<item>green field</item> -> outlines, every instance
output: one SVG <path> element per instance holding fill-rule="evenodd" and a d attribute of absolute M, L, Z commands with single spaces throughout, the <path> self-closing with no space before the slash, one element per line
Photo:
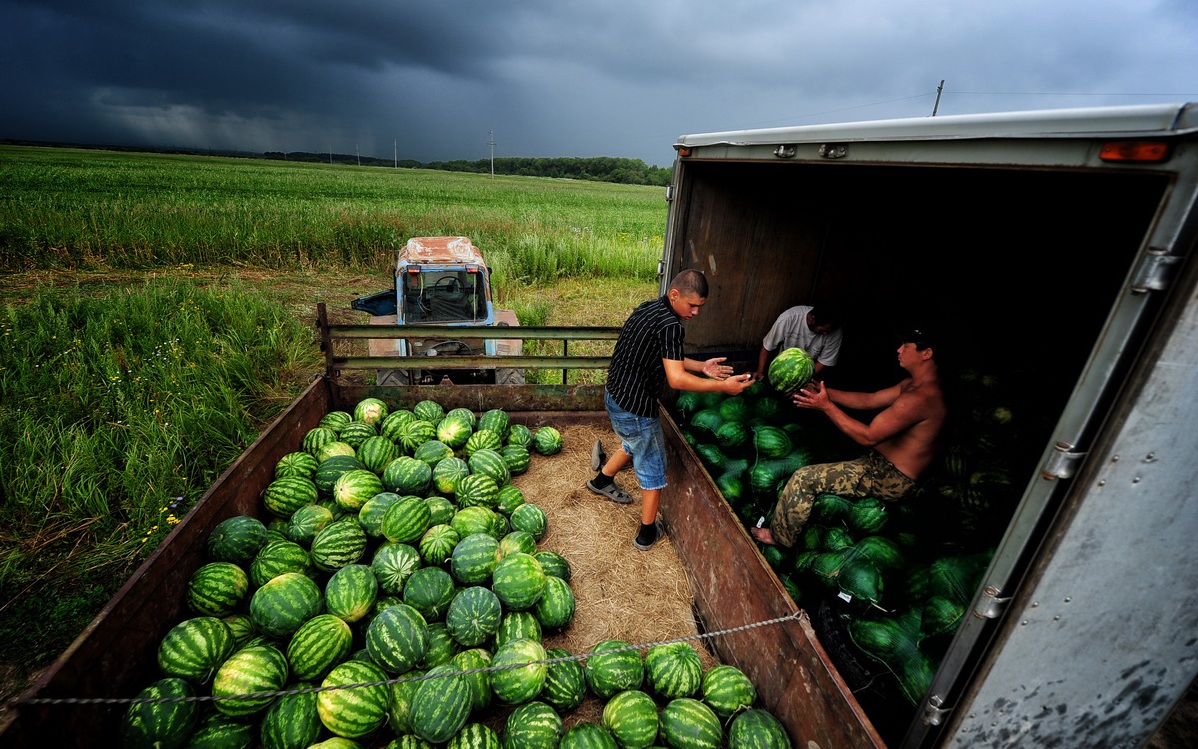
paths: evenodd
<path fill-rule="evenodd" d="M 0 487 L 5 508 L 0 523 L 0 700 L 12 697 L 64 649 L 217 477 L 323 366 L 312 327 L 316 302 L 327 302 L 334 322 L 364 323 L 364 315 L 348 308 L 354 297 L 389 287 L 397 249 L 411 236 L 449 234 L 471 236 L 493 266 L 497 301 L 515 310 L 524 325 L 619 325 L 634 305 L 655 294 L 667 205 L 660 187 L 399 169 L 67 149 L 0 147 L 0 448 Z"/>

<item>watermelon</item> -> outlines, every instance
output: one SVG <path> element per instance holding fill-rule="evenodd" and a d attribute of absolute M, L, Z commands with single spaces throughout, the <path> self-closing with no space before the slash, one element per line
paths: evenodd
<path fill-rule="evenodd" d="M 346 512 L 357 514 L 368 500 L 386 490 L 380 477 L 370 470 L 364 468 L 347 470 L 338 477 L 333 487 L 332 496 L 337 506 Z"/>
<path fill-rule="evenodd" d="M 523 638 L 510 641 L 497 648 L 491 663 L 495 669 L 491 675 L 492 691 L 496 698 L 508 704 L 519 704 L 533 700 L 542 690 L 547 676 L 546 651 L 540 643 L 534 640 Z"/>
<path fill-rule="evenodd" d="M 711 708 L 701 701 L 693 698 L 681 697 L 669 701 L 661 710 L 659 716 L 659 730 L 662 737 L 669 746 L 691 749 L 719 749 L 723 741 L 723 728 L 720 720 Z"/>
<path fill-rule="evenodd" d="M 214 677 L 211 691 L 216 709 L 229 716 L 240 717 L 255 715 L 268 707 L 276 697 L 269 693 L 281 691 L 286 684 L 288 675 L 288 664 L 286 656 L 274 645 L 262 643 L 249 645 L 232 654 L 220 667 Z M 244 695 L 260 695 L 250 697 Z"/>
<path fill-rule="evenodd" d="M 405 409 L 398 409 L 390 412 L 378 426 L 378 433 L 386 437 L 398 445 L 400 438 L 403 426 L 408 422 L 417 418 L 412 411 Z"/>
<path fill-rule="evenodd" d="M 482 448 L 475 451 L 467 460 L 468 466 L 472 474 L 480 474 L 490 476 L 499 487 L 509 484 L 511 480 L 511 472 L 502 455 L 495 449 Z"/>
<path fill-rule="evenodd" d="M 259 588 L 275 577 L 287 572 L 294 572 L 308 574 L 314 569 L 309 551 L 295 542 L 279 540 L 270 542 L 264 546 L 250 564 L 248 574 L 252 588 Z"/>
<path fill-rule="evenodd" d="M 471 682 L 459 673 L 456 665 L 449 663 L 429 670 L 426 674 L 426 679 L 420 682 L 411 701 L 408 716 L 413 733 L 426 741 L 435 744 L 443 744 L 455 735 L 467 722 L 473 707 L 473 691 Z"/>
<path fill-rule="evenodd" d="M 318 698 L 316 692 L 297 691 L 291 694 L 284 694 L 271 703 L 260 721 L 259 730 L 262 749 L 291 749 L 295 747 L 307 747 L 316 742 L 320 735 L 322 726 L 318 714 L 317 706 Z M 302 682 L 288 685 L 296 689 L 310 689 L 315 685 Z"/>
<path fill-rule="evenodd" d="M 478 419 L 476 426 L 476 430 L 487 430 L 493 432 L 500 438 L 501 442 L 506 439 L 511 422 L 508 414 L 502 409 L 495 408 L 484 412 Z"/>
<path fill-rule="evenodd" d="M 185 745 L 187 749 L 251 749 L 256 743 L 259 733 L 259 725 L 256 721 L 231 717 L 212 709 L 205 713 L 201 713 L 197 726 Z"/>
<path fill-rule="evenodd" d="M 371 397 L 367 397 L 358 402 L 352 411 L 353 419 L 357 421 L 362 421 L 375 426 L 381 424 L 386 418 L 390 410 L 386 403 L 377 398 Z"/>
<path fill-rule="evenodd" d="M 421 567 L 413 572 L 404 587 L 402 597 L 404 602 L 415 609 L 428 621 L 441 620 L 457 592 L 455 582 L 449 572 L 439 567 Z"/>
<path fill-rule="evenodd" d="M 544 456 L 550 456 L 559 453 L 563 447 L 563 441 L 560 432 L 555 428 L 551 426 L 542 426 L 537 429 L 533 435 L 531 447 L 537 453 Z"/>
<path fill-rule="evenodd" d="M 425 502 L 429 506 L 430 512 L 430 525 L 449 524 L 452 520 L 458 509 L 452 501 L 445 497 L 436 495 L 432 495 L 425 498 Z"/>
<path fill-rule="evenodd" d="M 289 572 L 277 576 L 267 582 L 254 593 L 250 600 L 249 613 L 257 629 L 267 636 L 281 638 L 291 636 L 305 622 L 320 612 L 323 606 L 323 598 L 320 588 L 312 579 L 301 573 Z"/>
<path fill-rule="evenodd" d="M 413 458 L 426 463 L 431 469 L 440 461 L 446 458 L 454 456 L 454 448 L 451 446 L 437 439 L 431 439 L 423 442 L 415 448 L 412 454 Z"/>
<path fill-rule="evenodd" d="M 140 691 L 129 705 L 123 717 L 120 732 L 123 746 L 129 749 L 172 749 L 184 746 L 197 722 L 199 714 L 199 703 L 193 700 L 196 695 L 194 687 L 186 680 L 174 677 L 167 677 L 156 681 Z M 154 702 L 161 699 L 171 699 L 176 701 Z"/>
<path fill-rule="evenodd" d="M 423 669 L 429 669 L 450 662 L 455 655 L 462 649 L 461 644 L 449 632 L 448 625 L 443 621 L 428 622 L 428 636 L 425 654 L 418 666 Z"/>
<path fill-rule="evenodd" d="M 332 499 L 334 486 L 342 474 L 350 470 L 366 470 L 355 455 L 337 455 L 320 462 L 315 476 L 313 480 L 321 497 Z"/>
<path fill-rule="evenodd" d="M 472 434 L 473 428 L 471 419 L 459 413 L 450 412 L 436 424 L 436 439 L 453 449 L 463 448 Z"/>
<path fill-rule="evenodd" d="M 473 707 L 472 711 L 476 712 L 487 708 L 490 704 L 492 695 L 490 671 L 492 656 L 489 650 L 480 647 L 466 649 L 455 655 L 452 661 L 453 666 L 463 672 L 462 676 L 471 686 Z"/>
<path fill-rule="evenodd" d="M 228 518 L 218 524 L 210 534 L 206 543 L 208 560 L 230 562 L 244 567 L 251 562 L 267 541 L 267 528 L 263 522 L 254 517 L 245 514 Z"/>
<path fill-rule="evenodd" d="M 527 609 L 534 605 L 541 596 L 545 587 L 546 576 L 539 562 L 531 554 L 518 552 L 501 557 L 492 574 L 492 589 L 503 604 L 506 610 L 520 610 Z"/>
<path fill-rule="evenodd" d="M 431 745 L 413 734 L 409 718 L 411 703 L 418 689 L 424 682 L 420 678 L 426 673 L 418 668 L 405 673 L 402 678 L 391 680 L 389 687 L 388 714 L 387 720 L 389 728 L 397 735 L 401 737 L 410 737 L 416 744 L 404 744 L 413 749 L 431 749 Z M 395 749 L 394 742 L 388 745 L 388 749 Z"/>
<path fill-rule="evenodd" d="M 769 364 L 767 372 L 767 378 L 770 385 L 776 390 L 785 394 L 791 394 L 797 391 L 809 381 L 814 372 L 814 362 L 810 354 L 802 348 L 795 347 L 782 350 Z"/>
<path fill-rule="evenodd" d="M 248 613 L 241 612 L 228 615 L 222 618 L 232 633 L 235 641 L 235 648 L 239 649 L 245 645 L 256 633 L 254 624 Z"/>
<path fill-rule="evenodd" d="M 750 428 L 741 421 L 726 421 L 715 431 L 716 444 L 729 454 L 738 454 L 742 448 L 750 444 Z"/>
<path fill-rule="evenodd" d="M 513 423 L 509 427 L 508 435 L 505 440 L 505 444 L 510 444 L 519 445 L 530 449 L 533 441 L 533 433 L 530 428 L 525 425 Z"/>
<path fill-rule="evenodd" d="M 388 465 L 400 455 L 399 448 L 391 441 L 385 437 L 376 435 L 367 438 L 357 448 L 356 456 L 366 469 L 381 477 Z"/>
<path fill-rule="evenodd" d="M 389 491 L 402 495 L 422 495 L 430 486 L 433 476 L 433 468 L 426 462 L 409 455 L 399 455 L 388 464 L 384 469 L 381 476 L 384 487 Z"/>
<path fill-rule="evenodd" d="M 331 428 L 318 426 L 308 431 L 302 439 L 302 449 L 316 457 L 318 451 L 324 445 L 338 440 L 338 432 Z"/>
<path fill-rule="evenodd" d="M 875 534 L 882 530 L 887 525 L 889 518 L 885 501 L 874 497 L 862 497 L 853 502 L 847 513 L 847 521 L 852 528 L 865 535 Z"/>
<path fill-rule="evenodd" d="M 508 444 L 499 448 L 498 452 L 506 464 L 511 475 L 519 475 L 525 473 L 530 466 L 531 462 L 530 452 L 528 448 L 518 445 L 512 445 Z"/>
<path fill-rule="evenodd" d="M 342 428 L 353 420 L 353 415 L 347 411 L 335 410 L 327 413 L 318 421 L 318 426 L 329 428 L 336 432 L 340 432 Z"/>
<path fill-rule="evenodd" d="M 281 478 L 287 476 L 296 476 L 313 480 L 319 463 L 312 454 L 305 451 L 296 451 L 283 456 L 275 466 L 274 478 Z"/>
<path fill-rule="evenodd" d="M 241 567 L 230 562 L 210 562 L 197 569 L 188 580 L 186 593 L 188 609 L 202 616 L 223 617 L 238 610 L 247 597 L 250 583 L 248 575 Z"/>
<path fill-rule="evenodd" d="M 498 628 L 495 632 L 495 645 L 498 647 L 511 640 L 525 638 L 534 640 L 542 643 L 542 629 L 540 623 L 530 611 L 511 611 L 503 614 L 499 622 Z"/>
<path fill-rule="evenodd" d="M 371 662 L 359 660 L 348 660 L 334 667 L 321 683 L 323 690 L 317 693 L 317 710 L 321 723 L 335 735 L 347 738 L 358 738 L 370 735 L 386 721 L 387 713 L 388 687 L 382 683 L 387 680 L 387 674 L 378 666 Z M 339 688 L 347 685 L 356 685 L 351 688 Z"/>
<path fill-rule="evenodd" d="M 499 484 L 492 475 L 481 473 L 472 473 L 461 478 L 458 482 L 455 494 L 458 507 L 463 508 L 478 506 L 494 510 L 498 505 Z M 502 458 L 496 459 L 502 464 Z"/>
<path fill-rule="evenodd" d="M 263 504 L 273 515 L 284 518 L 289 518 L 296 510 L 305 505 L 317 503 L 319 497 L 316 485 L 311 479 L 298 476 L 287 476 L 273 480 L 263 491 L 262 496 Z"/>
<path fill-rule="evenodd" d="M 436 427 L 434 423 L 421 419 L 413 419 L 403 426 L 398 444 L 406 454 L 413 455 L 420 446 L 429 441 L 436 440 Z"/>
<path fill-rule="evenodd" d="M 576 724 L 565 732 L 559 744 L 559 749 L 618 749 L 618 745 L 612 733 L 602 724 L 591 721 L 583 721 Z"/>
<path fill-rule="evenodd" d="M 377 599 L 379 588 L 377 579 L 370 565 L 355 563 L 337 569 L 325 584 L 326 611 L 350 623 L 358 622 L 371 611 Z"/>
<path fill-rule="evenodd" d="M 500 487 L 496 498 L 497 504 L 495 510 L 505 516 L 509 516 L 518 507 L 526 502 L 525 496 L 522 490 L 514 485 L 510 483 Z"/>
<path fill-rule="evenodd" d="M 565 731 L 563 722 L 557 711 L 551 706 L 542 701 L 535 700 L 519 705 L 509 714 L 504 724 L 503 733 L 503 742 L 505 749 L 558 749 L 559 743 Z"/>
<path fill-rule="evenodd" d="M 357 513 L 358 522 L 369 537 L 379 539 L 382 535 L 382 523 L 387 509 L 393 504 L 400 499 L 400 495 L 390 491 L 382 491 L 367 500 Z"/>
<path fill-rule="evenodd" d="M 762 425 L 753 428 L 753 445 L 757 455 L 762 458 L 780 458 L 788 454 L 793 450 L 794 446 L 789 433 L 780 427 L 768 425 Z"/>
<path fill-rule="evenodd" d="M 757 697 L 757 692 L 751 680 L 737 667 L 724 664 L 717 664 L 706 671 L 703 676 L 700 687 L 701 698 L 721 719 L 726 720 L 731 716 L 741 710 L 752 706 Z"/>
<path fill-rule="evenodd" d="M 362 528 L 356 517 L 352 516 L 335 522 L 320 531 L 313 539 L 310 551 L 313 564 L 317 569 L 327 572 L 332 572 L 361 560 L 369 543 L 366 533 Z"/>
<path fill-rule="evenodd" d="M 694 696 L 700 689 L 703 671 L 699 654 L 691 644 L 683 642 L 673 642 L 654 645 L 646 651 L 644 659 L 646 682 L 650 690 L 656 695 L 666 700 Z"/>
<path fill-rule="evenodd" d="M 449 524 L 438 524 L 430 527 L 420 538 L 418 548 L 420 557 L 424 564 L 431 566 L 443 566 L 449 563 L 453 551 L 460 539 L 459 534 Z"/>
<path fill-rule="evenodd" d="M 344 442 L 357 450 L 367 439 L 379 436 L 375 426 L 366 422 L 360 421 L 351 421 L 343 426 L 338 433 L 338 441 Z M 394 443 L 384 437 L 383 439 L 394 448 Z"/>
<path fill-rule="evenodd" d="M 329 507 L 319 504 L 308 504 L 296 510 L 288 520 L 285 534 L 287 539 L 309 549 L 313 539 L 317 533 L 334 521 L 335 515 Z"/>
<path fill-rule="evenodd" d="M 348 443 L 337 440 L 321 445 L 316 451 L 315 456 L 318 461 L 323 462 L 329 458 L 334 457 L 356 457 L 356 448 Z"/>
<path fill-rule="evenodd" d="M 568 582 L 570 579 L 572 572 L 571 566 L 567 558 L 557 552 L 550 550 L 540 550 L 533 555 L 538 559 L 547 575 L 558 577 Z"/>
<path fill-rule="evenodd" d="M 419 496 L 411 495 L 402 497 L 389 507 L 383 517 L 381 528 L 382 534 L 391 543 L 408 543 L 416 541 L 429 529 L 431 520 L 431 511 L 427 502 Z"/>
<path fill-rule="evenodd" d="M 404 674 L 422 660 L 427 647 L 428 631 L 427 622 L 417 610 L 409 605 L 401 603 L 389 606 L 371 620 L 365 631 L 365 648 L 371 660 L 391 674 Z"/>
<path fill-rule="evenodd" d="M 546 652 L 550 661 L 547 665 L 547 674 L 540 698 L 560 712 L 564 713 L 576 709 L 585 698 L 587 689 L 584 668 L 581 662 L 568 651 L 562 648 L 549 648 Z"/>
<path fill-rule="evenodd" d="M 548 517 L 543 508 L 533 503 L 526 502 L 520 505 L 513 510 L 509 518 L 512 527 L 517 530 L 521 530 L 530 533 L 538 542 L 543 539 L 548 529 Z"/>
<path fill-rule="evenodd" d="M 380 591 L 385 594 L 400 595 L 404 585 L 412 573 L 421 566 L 419 552 L 411 545 L 399 543 L 386 543 L 377 548 L 371 562 L 371 566 L 378 581 Z"/>
<path fill-rule="evenodd" d="M 728 728 L 728 749 L 792 749 L 792 743 L 784 726 L 772 713 L 761 709 L 750 709 L 741 712 L 735 716 Z"/>
<path fill-rule="evenodd" d="M 412 410 L 416 417 L 429 422 L 435 424 L 445 417 L 446 411 L 442 405 L 435 401 L 430 399 L 425 399 L 416 403 L 412 408 Z"/>
<path fill-rule="evenodd" d="M 490 430 L 481 429 L 471 434 L 462 449 L 467 458 L 473 457 L 474 454 L 481 450 L 488 450 L 498 453 L 499 449 L 503 446 L 503 440 L 500 435 Z"/>
<path fill-rule="evenodd" d="M 543 593 L 533 606 L 532 611 L 537 620 L 546 631 L 559 632 L 569 627 L 573 619 L 576 608 L 576 600 L 573 590 L 567 581 L 561 577 L 547 574 L 545 579 Z"/>
<path fill-rule="evenodd" d="M 476 505 L 459 509 L 450 521 L 450 525 L 464 538 L 475 533 L 485 533 L 492 536 L 497 541 L 503 534 L 497 533 L 496 529 L 500 524 L 500 517 L 496 511 L 480 505 Z"/>
<path fill-rule="evenodd" d="M 354 632 L 345 620 L 332 614 L 317 614 L 299 627 L 287 644 L 287 657 L 292 677 L 301 680 L 315 680 L 323 678 L 333 666 L 343 661 L 350 652 Z"/>
<path fill-rule="evenodd" d="M 658 710 L 653 698 L 642 690 L 625 690 L 614 695 L 603 707 L 601 720 L 603 725 L 610 731 L 621 749 L 643 749 L 653 745 L 658 733 Z"/>
<path fill-rule="evenodd" d="M 450 557 L 450 571 L 454 578 L 463 585 L 473 585 L 488 582 L 499 562 L 498 554 L 499 542 L 490 533 L 472 533 L 461 538 Z"/>
<path fill-rule="evenodd" d="M 500 749 L 500 739 L 494 730 L 488 726 L 481 723 L 474 722 L 465 724 L 446 744 L 446 749 Z"/>
<path fill-rule="evenodd" d="M 432 483 L 435 489 L 445 495 L 455 495 L 459 481 L 470 473 L 468 463 L 463 459 L 450 456 L 439 461 L 432 469 Z"/>
<path fill-rule="evenodd" d="M 451 636 L 460 644 L 469 648 L 483 644 L 499 630 L 503 610 L 498 596 L 491 590 L 483 586 L 476 585 L 464 588 L 456 592 L 446 611 L 445 623 Z"/>
<path fill-rule="evenodd" d="M 235 645 L 233 634 L 225 622 L 214 616 L 201 616 L 182 621 L 170 629 L 160 642 L 157 654 L 158 665 L 164 676 L 184 679 L 196 685 L 206 684 L 211 679 L 220 665 L 233 652 Z"/>
<path fill-rule="evenodd" d="M 536 540 L 529 532 L 518 530 L 512 530 L 500 539 L 499 555 L 501 559 L 506 556 L 513 553 L 520 552 L 532 555 L 536 553 Z"/>
<path fill-rule="evenodd" d="M 586 661 L 585 670 L 587 685 L 592 693 L 604 700 L 609 699 L 618 692 L 630 689 L 640 689 L 644 679 L 644 664 L 641 654 L 627 642 L 616 639 L 608 639 L 600 642 L 593 646 Z"/>

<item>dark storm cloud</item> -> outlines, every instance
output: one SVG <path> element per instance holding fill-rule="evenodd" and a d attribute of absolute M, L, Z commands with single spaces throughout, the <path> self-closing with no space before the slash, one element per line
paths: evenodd
<path fill-rule="evenodd" d="M 77 142 L 350 153 L 420 159 L 486 158 L 493 134 L 496 155 L 543 156 L 615 155 L 668 164 L 671 144 L 680 133 L 930 114 L 939 80 L 948 79 L 941 113 L 1198 99 L 1195 5 L 1181 0 L 1012 0 L 1003 4 L 925 0 L 710 0 L 404 3 L 398 0 L 317 1 L 29 2 L 0 0 L 0 82 L 4 93 L 0 137 Z"/>

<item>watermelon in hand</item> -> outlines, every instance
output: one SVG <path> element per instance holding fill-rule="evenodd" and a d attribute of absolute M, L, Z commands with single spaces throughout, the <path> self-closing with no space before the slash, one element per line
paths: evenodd
<path fill-rule="evenodd" d="M 809 381 L 814 372 L 814 362 L 811 356 L 802 348 L 794 347 L 782 351 L 769 365 L 767 375 L 769 383 L 780 392 L 788 394 L 796 392 Z"/>

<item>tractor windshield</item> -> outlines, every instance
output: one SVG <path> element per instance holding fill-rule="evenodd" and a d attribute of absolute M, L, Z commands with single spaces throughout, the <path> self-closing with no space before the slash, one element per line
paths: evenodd
<path fill-rule="evenodd" d="M 481 285 L 482 274 L 463 270 L 423 270 L 418 273 L 405 273 L 403 286 L 405 321 L 412 323 L 473 322 L 485 318 L 485 292 Z"/>

